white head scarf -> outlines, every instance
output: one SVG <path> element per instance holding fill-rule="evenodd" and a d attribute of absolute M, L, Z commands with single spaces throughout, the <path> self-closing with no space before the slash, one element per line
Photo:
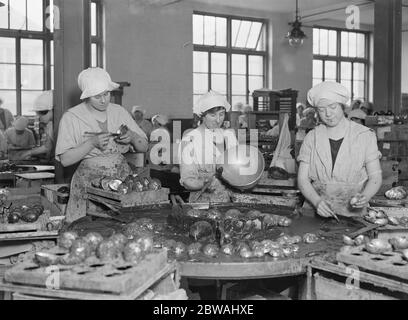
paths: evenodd
<path fill-rule="evenodd" d="M 350 95 L 348 91 L 344 86 L 336 82 L 326 81 L 316 85 L 308 91 L 307 97 L 308 101 L 312 106 L 316 107 L 325 106 L 325 104 L 338 103 L 346 104 L 350 100 Z"/>
<path fill-rule="evenodd" d="M 193 108 L 193 112 L 199 116 L 200 116 L 205 112 L 215 107 L 224 107 L 228 113 L 229 110 L 230 112 L 231 106 L 225 98 L 224 96 L 217 92 L 211 90 L 205 94 L 200 97 L 196 104 Z"/>
<path fill-rule="evenodd" d="M 102 93 L 105 91 L 111 91 L 118 88 L 120 85 L 112 81 L 110 76 L 104 69 L 98 68 L 89 68 L 84 70 L 79 74 L 78 79 L 78 85 L 82 92 L 80 99 L 85 99 Z"/>
<path fill-rule="evenodd" d="M 41 95 L 36 98 L 34 102 L 34 106 L 33 111 L 48 111 L 53 109 L 53 91 L 51 90 L 47 91 L 44 91 Z"/>
<path fill-rule="evenodd" d="M 151 120 L 151 121 L 153 125 L 155 121 L 156 122 L 163 126 L 167 124 L 169 121 L 168 117 L 166 115 L 156 114 L 158 115 L 154 115 Z"/>
<path fill-rule="evenodd" d="M 140 113 L 144 114 L 147 112 L 140 106 L 132 106 L 131 111 L 132 115 L 133 114 L 137 111 L 142 112 Z"/>

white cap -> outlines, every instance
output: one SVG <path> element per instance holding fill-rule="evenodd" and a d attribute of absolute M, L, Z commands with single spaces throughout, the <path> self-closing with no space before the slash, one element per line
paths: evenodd
<path fill-rule="evenodd" d="M 308 91 L 307 97 L 308 101 L 313 107 L 325 106 L 321 104 L 340 103 L 346 104 L 349 101 L 350 97 L 349 91 L 344 86 L 336 82 L 326 81 L 316 85 Z"/>
<path fill-rule="evenodd" d="M 155 121 L 161 125 L 166 125 L 169 121 L 168 117 L 165 115 L 157 114 L 152 117 L 151 122 L 154 124 Z"/>
<path fill-rule="evenodd" d="M 35 99 L 33 111 L 37 112 L 38 111 L 48 111 L 53 109 L 53 91 L 51 90 L 47 91 L 45 91 Z"/>
<path fill-rule="evenodd" d="M 137 111 L 141 112 L 141 113 L 145 114 L 147 112 L 140 106 L 132 106 L 131 111 L 132 115 L 133 114 Z"/>
<path fill-rule="evenodd" d="M 229 110 L 230 112 L 231 106 L 225 98 L 224 96 L 217 92 L 211 90 L 205 94 L 200 97 L 196 104 L 193 108 L 193 112 L 199 116 L 200 116 L 205 112 L 213 108 L 218 107 L 224 107 L 228 113 Z"/>
<path fill-rule="evenodd" d="M 118 88 L 120 85 L 112 81 L 110 76 L 104 69 L 98 68 L 89 68 L 84 70 L 79 74 L 78 79 L 78 85 L 82 92 L 80 99 L 85 99 L 102 93 L 106 91 L 111 91 Z"/>

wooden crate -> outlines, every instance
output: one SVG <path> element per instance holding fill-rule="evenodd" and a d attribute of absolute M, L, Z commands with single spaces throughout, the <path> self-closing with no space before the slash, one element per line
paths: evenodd
<path fill-rule="evenodd" d="M 146 300 L 155 299 L 156 296 L 168 296 L 172 299 L 179 299 L 181 289 L 178 290 L 179 284 L 179 275 L 176 262 L 167 263 L 167 264 L 155 274 L 144 278 L 144 283 L 128 294 L 114 294 L 107 292 L 96 292 L 60 289 L 57 290 L 34 286 L 29 285 L 15 284 L 0 281 L 0 292 L 4 291 L 5 295 L 5 299 L 12 300 L 60 300 L 64 299 L 87 300 L 132 300 L 139 299 Z"/>
<path fill-rule="evenodd" d="M 385 300 L 406 299 L 408 296 L 408 283 L 403 282 L 381 275 L 373 273 L 368 270 L 361 269 L 357 270 L 355 266 L 348 266 L 341 263 L 336 263 L 327 261 L 321 258 L 317 258 L 310 261 L 307 268 L 307 278 L 306 283 L 300 296 L 308 300 Z"/>
<path fill-rule="evenodd" d="M 63 265 L 51 266 L 58 269 L 59 281 L 59 290 L 68 290 L 79 291 L 85 293 L 90 293 L 116 295 L 139 295 L 161 277 L 163 276 L 163 270 L 168 267 L 167 260 L 167 250 L 154 250 L 153 252 L 146 255 L 143 260 L 136 264 L 128 263 L 124 261 L 119 261 L 104 263 L 95 258 L 92 263 L 83 263 L 78 265 L 68 266 Z M 32 287 L 39 287 L 45 289 L 51 289 L 46 287 L 47 282 L 51 274 L 50 270 L 46 267 L 41 267 L 32 261 L 27 261 L 19 264 L 9 269 L 5 272 L 4 281 L 10 284 L 17 284 Z M 150 282 L 147 287 L 146 282 Z"/>
<path fill-rule="evenodd" d="M 119 207 L 130 207 L 142 205 L 155 204 L 169 203 L 169 188 L 162 188 L 158 190 L 152 190 L 140 192 L 133 191 L 127 194 L 120 194 L 116 192 L 103 190 L 98 188 L 91 187 L 87 187 L 86 191 L 88 195 L 88 199 L 99 202 L 101 201 Z"/>
<path fill-rule="evenodd" d="M 66 206 L 69 198 L 69 194 L 65 193 L 58 192 L 57 190 L 62 187 L 69 187 L 69 184 L 52 184 L 50 185 L 45 185 L 41 186 L 41 202 L 43 206 L 51 211 L 51 215 L 65 215 Z"/>
<path fill-rule="evenodd" d="M 52 231 L 47 231 L 47 224 L 50 220 L 50 212 L 46 209 L 43 214 L 39 217 L 37 221 L 33 223 L 25 223 L 21 222 L 14 224 L 0 223 L 0 240 L 4 241 L 23 240 L 46 239 L 55 239 L 58 235 L 58 230 Z"/>
<path fill-rule="evenodd" d="M 359 246 L 346 251 L 340 251 L 337 255 L 337 261 L 350 265 L 353 265 L 363 269 L 382 274 L 389 277 L 399 278 L 402 281 L 408 282 L 408 262 L 404 260 L 400 252 L 388 252 L 381 254 L 372 254 L 364 250 Z"/>

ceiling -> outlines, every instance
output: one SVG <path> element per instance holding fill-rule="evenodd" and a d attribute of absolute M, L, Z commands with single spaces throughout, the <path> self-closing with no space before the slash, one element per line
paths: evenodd
<path fill-rule="evenodd" d="M 374 0 L 351 0 L 347 1 L 331 0 L 299 0 L 299 13 L 304 22 L 311 22 L 324 19 L 345 20 L 345 8 L 350 5 L 357 5 L 360 9 L 360 22 L 364 24 L 374 24 Z M 194 0 L 202 3 L 216 5 L 225 5 L 225 6 L 273 12 L 294 14 L 296 6 L 296 0 Z M 408 24 L 408 0 L 402 0 L 404 5 L 402 15 L 403 25 Z"/>

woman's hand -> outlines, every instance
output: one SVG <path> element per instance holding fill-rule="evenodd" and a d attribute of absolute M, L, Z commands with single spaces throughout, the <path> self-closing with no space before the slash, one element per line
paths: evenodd
<path fill-rule="evenodd" d="M 116 139 L 116 142 L 120 144 L 130 144 L 134 136 L 133 132 L 129 130 L 127 132 Z"/>
<path fill-rule="evenodd" d="M 316 208 L 318 214 L 323 217 L 331 217 L 335 215 L 335 214 L 326 200 L 320 200 L 317 205 Z"/>
<path fill-rule="evenodd" d="M 350 201 L 350 203 L 351 207 L 356 208 L 363 208 L 369 205 L 368 201 L 369 202 L 368 198 L 364 195 L 360 193 L 359 193 L 352 197 L 352 198 Z"/>
<path fill-rule="evenodd" d="M 103 134 L 95 135 L 95 136 L 91 138 L 92 145 L 96 148 L 101 149 L 99 150 L 104 150 L 108 144 L 109 143 L 110 135 L 109 133 L 105 133 Z"/>

